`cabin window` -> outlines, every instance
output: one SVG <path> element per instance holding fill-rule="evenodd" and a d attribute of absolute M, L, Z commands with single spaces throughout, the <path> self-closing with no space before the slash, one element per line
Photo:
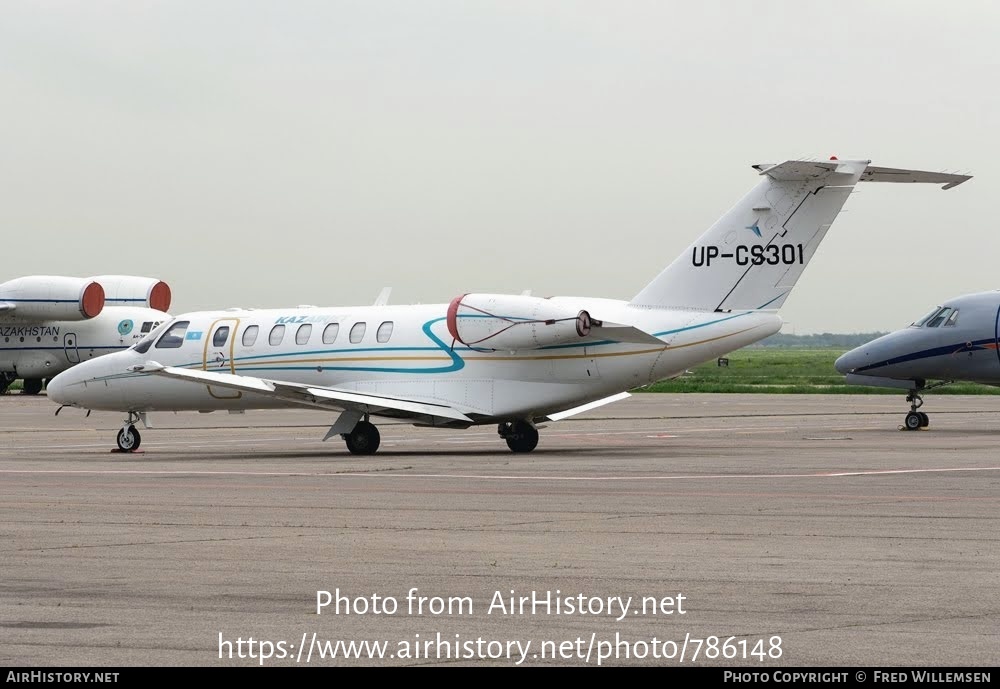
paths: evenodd
<path fill-rule="evenodd" d="M 274 326 L 271 330 L 269 336 L 269 344 L 273 346 L 280 345 L 283 339 L 285 331 L 285 325 L 280 324 Z"/>
<path fill-rule="evenodd" d="M 142 334 L 148 334 L 151 330 L 153 326 L 153 322 L 149 321 L 143 323 L 140 332 Z"/>
<path fill-rule="evenodd" d="M 333 344 L 335 341 L 339 333 L 339 323 L 330 323 L 324 329 L 322 338 L 323 344 Z"/>
<path fill-rule="evenodd" d="M 950 316 L 948 318 L 943 324 L 943 327 L 955 326 L 957 323 L 959 313 L 959 309 L 954 309 Z"/>
<path fill-rule="evenodd" d="M 229 326 L 220 326 L 215 332 L 213 338 L 213 347 L 218 348 L 223 348 L 228 340 L 230 330 Z"/>
<path fill-rule="evenodd" d="M 177 321 L 171 325 L 155 345 L 156 349 L 177 348 L 181 347 L 185 339 L 187 330 L 189 325 L 189 321 Z"/>
<path fill-rule="evenodd" d="M 311 336 L 312 326 L 311 324 L 303 324 L 297 330 L 295 338 L 296 344 L 301 345 L 307 344 Z"/>
<path fill-rule="evenodd" d="M 361 342 L 365 334 L 366 328 L 366 322 L 358 322 L 353 325 L 350 331 L 349 339 L 352 344 L 356 344 Z"/>
<path fill-rule="evenodd" d="M 244 347 L 251 347 L 254 345 L 259 333 L 259 325 L 249 325 L 244 331 L 242 338 L 242 343 Z"/>
<path fill-rule="evenodd" d="M 376 334 L 377 342 L 382 343 L 388 342 L 392 334 L 393 328 L 393 321 L 386 321 L 381 323 Z"/>

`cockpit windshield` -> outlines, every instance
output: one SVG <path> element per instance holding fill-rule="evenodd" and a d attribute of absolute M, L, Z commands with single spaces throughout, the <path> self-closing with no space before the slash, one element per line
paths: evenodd
<path fill-rule="evenodd" d="M 934 328 L 944 326 L 952 326 L 956 325 L 958 318 L 959 310 L 954 308 L 945 306 L 943 307 L 939 306 L 922 318 L 911 325 L 918 327 Z"/>
<path fill-rule="evenodd" d="M 187 330 L 189 325 L 189 321 L 173 321 L 156 343 L 155 347 L 158 349 L 171 348 L 179 348 L 183 344 Z"/>
<path fill-rule="evenodd" d="M 941 306 L 937 306 L 924 316 L 917 320 L 910 325 L 917 327 L 922 327 L 928 322 L 941 310 Z"/>

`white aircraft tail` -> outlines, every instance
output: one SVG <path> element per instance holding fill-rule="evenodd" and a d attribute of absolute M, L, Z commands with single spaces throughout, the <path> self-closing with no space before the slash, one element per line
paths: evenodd
<path fill-rule="evenodd" d="M 638 306 L 688 308 L 714 311 L 778 309 L 784 302 L 857 183 L 863 181 L 941 183 L 946 190 L 963 182 L 970 176 L 901 169 L 872 167 L 865 160 L 789 161 L 776 165 L 754 165 L 764 179 L 638 294 L 631 301 Z"/>

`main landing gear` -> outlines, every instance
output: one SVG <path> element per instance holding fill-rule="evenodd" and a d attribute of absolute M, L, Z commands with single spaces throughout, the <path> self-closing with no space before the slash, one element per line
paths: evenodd
<path fill-rule="evenodd" d="M 498 434 L 505 439 L 510 450 L 516 453 L 528 453 L 535 449 L 538 443 L 539 437 L 538 431 L 533 425 L 526 421 L 522 420 L 502 422 L 498 427 Z"/>
<path fill-rule="evenodd" d="M 5 394 L 8 388 L 16 379 L 16 374 L 9 372 L 0 373 L 0 395 Z"/>
<path fill-rule="evenodd" d="M 135 423 L 141 420 L 143 415 L 133 411 L 129 411 L 121 429 L 117 435 L 117 445 L 120 452 L 134 452 L 139 448 L 141 441 L 141 436 L 135 425 Z"/>
<path fill-rule="evenodd" d="M 911 410 L 906 416 L 904 422 L 905 429 L 909 431 L 916 431 L 929 425 L 929 418 L 927 414 L 918 410 L 923 405 L 923 401 L 918 391 L 914 389 L 910 391 L 906 399 L 911 405 Z"/>
<path fill-rule="evenodd" d="M 37 395 L 42 391 L 43 385 L 43 379 L 23 379 L 23 385 L 22 392 L 23 394 L 32 396 Z"/>
<path fill-rule="evenodd" d="M 358 421 L 353 430 L 348 433 L 342 434 L 348 449 L 352 454 L 363 455 L 372 455 L 378 450 L 380 442 L 380 435 L 378 430 L 375 425 L 366 420 Z"/>

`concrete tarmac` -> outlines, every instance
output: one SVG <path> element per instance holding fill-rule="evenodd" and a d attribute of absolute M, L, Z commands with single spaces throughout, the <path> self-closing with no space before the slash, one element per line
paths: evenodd
<path fill-rule="evenodd" d="M 929 430 L 899 432 L 907 406 L 901 396 L 642 395 L 544 428 L 535 453 L 512 455 L 492 426 L 452 432 L 379 422 L 383 444 L 376 457 L 351 457 L 340 440 L 320 443 L 332 416 L 316 411 L 250 412 L 244 415 L 156 414 L 137 454 L 110 453 L 121 415 L 65 409 L 57 418 L 47 398 L 0 397 L 0 665 L 199 665 L 598 664 L 718 664 L 771 668 L 794 665 L 998 665 L 1000 659 L 1000 397 L 928 396 Z M 316 613 L 317 591 L 338 591 L 341 608 Z M 348 660 L 337 641 L 385 642 L 384 650 L 369 646 Z"/>

